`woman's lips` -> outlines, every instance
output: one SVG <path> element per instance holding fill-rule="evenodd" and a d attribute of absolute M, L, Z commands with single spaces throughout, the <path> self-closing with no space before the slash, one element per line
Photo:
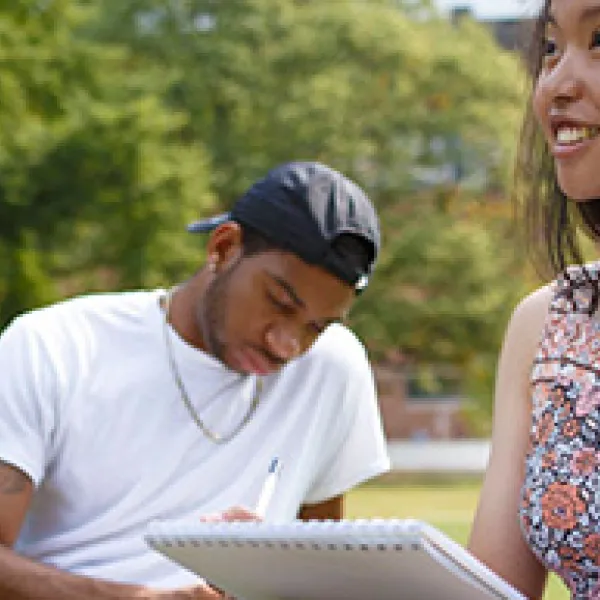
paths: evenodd
<path fill-rule="evenodd" d="M 555 157 L 560 158 L 568 158 L 574 156 L 588 147 L 594 142 L 600 133 L 600 129 L 595 125 L 579 120 L 564 116 L 559 118 L 553 118 L 551 121 L 551 150 Z"/>
<path fill-rule="evenodd" d="M 573 158 L 585 151 L 593 144 L 594 139 L 590 139 L 584 140 L 575 143 L 565 144 L 558 143 L 556 142 L 552 145 L 551 150 L 555 158 L 562 159 Z"/>

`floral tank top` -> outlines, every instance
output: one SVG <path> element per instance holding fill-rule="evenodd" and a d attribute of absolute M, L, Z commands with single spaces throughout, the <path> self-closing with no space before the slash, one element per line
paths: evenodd
<path fill-rule="evenodd" d="M 521 527 L 527 542 L 543 564 L 562 578 L 571 591 L 572 599 L 600 599 L 600 322 L 594 314 L 597 308 L 600 267 L 599 263 L 570 269 L 556 282 L 555 291 L 531 375 L 533 415 L 520 510 Z"/>

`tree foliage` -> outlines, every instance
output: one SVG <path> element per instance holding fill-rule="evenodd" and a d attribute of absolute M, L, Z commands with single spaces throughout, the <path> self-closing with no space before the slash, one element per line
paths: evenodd
<path fill-rule="evenodd" d="M 160 2 L 147 0 L 122 4 L 96 33 L 102 38 L 126 44 L 149 64 L 162 64 L 174 78 L 167 97 L 174 109 L 190 113 L 189 136 L 203 140 L 211 155 L 213 187 L 225 208 L 258 176 L 276 163 L 297 158 L 317 159 L 337 167 L 366 186 L 378 206 L 384 229 L 384 252 L 372 286 L 355 310 L 352 323 L 377 357 L 397 351 L 414 364 L 451 363 L 461 368 L 470 383 L 485 378 L 484 395 L 488 398 L 495 357 L 504 323 L 522 289 L 518 264 L 507 235 L 507 211 L 485 210 L 485 204 L 499 205 L 507 177 L 510 150 L 516 135 L 523 80 L 517 57 L 501 51 L 485 28 L 467 19 L 453 25 L 423 4 L 373 0 L 369 2 L 315 2 L 263 0 Z"/>
<path fill-rule="evenodd" d="M 133 59 L 125 47 L 101 45 L 77 33 L 96 16 L 89 8 L 67 0 L 41 3 L 15 2 L 0 8 L 0 106 L 0 240 L 0 322 L 5 322 L 18 312 L 62 295 L 55 279 L 85 277 L 89 286 L 89 274 L 110 269 L 112 282 L 136 287 L 154 281 L 175 265 L 166 258 L 175 232 L 213 200 L 207 182 L 207 158 L 198 144 L 183 142 L 181 133 L 186 124 L 186 116 L 164 106 L 162 79 L 143 71 L 133 77 L 126 65 Z"/>
<path fill-rule="evenodd" d="M 520 75 L 516 58 L 500 51 L 487 31 L 468 20 L 457 26 L 435 17 L 418 21 L 402 3 L 386 0 L 323 2 L 274 0 L 187 1 L 140 0 L 125 3 L 107 15 L 103 27 L 96 33 L 103 39 L 127 44 L 150 64 L 163 64 L 174 77 L 168 98 L 172 106 L 190 113 L 190 136 L 204 141 L 213 159 L 215 188 L 223 205 L 228 205 L 267 167 L 292 158 L 322 159 L 369 185 L 379 203 L 398 201 L 398 193 L 412 190 L 416 169 L 451 163 L 458 169 L 495 172 L 514 132 Z"/>
<path fill-rule="evenodd" d="M 522 73 L 517 57 L 500 50 L 484 27 L 466 19 L 455 25 L 438 16 L 427 2 L 388 0 L 319 2 L 306 0 L 130 0 L 118 3 L 65 0 L 27 3 L 21 0 L 0 9 L 0 103 L 8 108 L 0 113 L 0 265 L 7 283 L 0 291 L 0 320 L 47 297 L 53 278 L 76 288 L 153 284 L 177 277 L 196 259 L 189 239 L 177 232 L 187 221 L 216 204 L 225 209 L 258 177 L 276 164 L 293 159 L 321 160 L 341 170 L 366 187 L 380 211 L 385 245 L 375 279 L 353 312 L 352 323 L 377 358 L 399 353 L 414 364 L 454 364 L 471 384 L 485 380 L 482 396 L 488 397 L 493 363 L 506 318 L 522 289 L 519 263 L 511 252 L 506 205 L 503 198 L 521 103 Z"/>

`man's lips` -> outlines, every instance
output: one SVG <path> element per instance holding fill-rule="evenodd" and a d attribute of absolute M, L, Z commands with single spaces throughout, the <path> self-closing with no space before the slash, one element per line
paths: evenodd
<path fill-rule="evenodd" d="M 267 375 L 279 369 L 283 363 L 274 358 L 271 358 L 264 352 L 248 346 L 238 350 L 235 354 L 236 361 L 242 371 L 250 373 L 255 373 L 259 375 Z"/>

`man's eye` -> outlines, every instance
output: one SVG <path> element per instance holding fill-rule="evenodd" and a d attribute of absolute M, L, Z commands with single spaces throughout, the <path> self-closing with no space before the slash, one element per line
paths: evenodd
<path fill-rule="evenodd" d="M 294 307 L 287 302 L 281 300 L 272 294 L 267 292 L 267 295 L 272 304 L 276 306 L 279 309 L 283 311 L 288 313 L 294 311 Z"/>

